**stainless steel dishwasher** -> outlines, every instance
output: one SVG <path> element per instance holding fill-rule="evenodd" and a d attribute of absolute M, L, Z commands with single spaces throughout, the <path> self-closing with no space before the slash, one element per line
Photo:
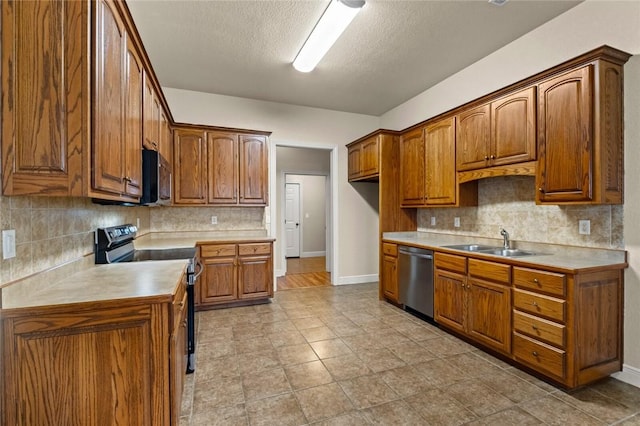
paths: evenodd
<path fill-rule="evenodd" d="M 403 246 L 399 246 L 398 270 L 399 290 L 399 302 L 404 304 L 405 308 L 409 308 L 433 319 L 434 311 L 433 251 L 413 247 Z"/>

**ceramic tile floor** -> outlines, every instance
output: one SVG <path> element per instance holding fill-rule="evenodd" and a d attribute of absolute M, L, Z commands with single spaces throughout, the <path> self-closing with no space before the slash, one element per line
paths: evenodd
<path fill-rule="evenodd" d="M 612 425 L 640 425 L 640 389 L 611 378 L 574 392 L 560 390 L 496 359 L 387 303 L 378 301 L 377 283 L 345 286 L 301 289 L 278 292 L 270 304 L 201 312 L 197 313 L 198 337 L 196 372 L 186 378 L 181 425 L 457 425 L 464 424 L 487 425 Z"/>

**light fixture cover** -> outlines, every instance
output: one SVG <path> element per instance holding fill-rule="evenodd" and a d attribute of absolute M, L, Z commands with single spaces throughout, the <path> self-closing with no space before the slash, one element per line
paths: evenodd
<path fill-rule="evenodd" d="M 311 33 L 293 62 L 294 68 L 301 72 L 311 72 L 346 28 L 364 5 L 366 1 L 360 0 L 332 0 Z"/>

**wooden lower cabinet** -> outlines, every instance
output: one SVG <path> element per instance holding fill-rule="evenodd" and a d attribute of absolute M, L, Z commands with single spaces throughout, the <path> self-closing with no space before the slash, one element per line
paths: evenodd
<path fill-rule="evenodd" d="M 381 296 L 398 304 L 398 279 L 397 275 L 398 249 L 396 244 L 384 243 L 382 245 L 381 270 L 381 277 L 380 288 Z"/>
<path fill-rule="evenodd" d="M 486 348 L 499 352 L 516 363 L 532 369 L 553 382 L 572 389 L 587 384 L 621 370 L 622 366 L 623 306 L 623 270 L 619 268 L 596 271 L 567 273 L 535 268 L 511 265 L 444 253 L 435 252 L 435 321 L 445 328 L 469 338 Z"/>
<path fill-rule="evenodd" d="M 169 425 L 178 423 L 186 355 L 186 327 L 185 323 L 186 303 L 184 284 L 180 284 L 175 295 L 181 302 L 138 299 L 83 303 L 3 311 L 1 325 L 3 406 L 0 425 L 73 424 Z"/>
<path fill-rule="evenodd" d="M 205 308 L 223 304 L 251 300 L 267 299 L 273 296 L 273 271 L 272 242 L 245 242 L 237 243 L 203 244 L 199 246 L 201 262 L 205 268 L 198 282 L 196 301 L 198 308 Z"/>
<path fill-rule="evenodd" d="M 474 340 L 502 353 L 511 353 L 511 307 L 510 266 L 457 256 L 440 253 L 435 254 L 435 281 L 434 320 Z"/>

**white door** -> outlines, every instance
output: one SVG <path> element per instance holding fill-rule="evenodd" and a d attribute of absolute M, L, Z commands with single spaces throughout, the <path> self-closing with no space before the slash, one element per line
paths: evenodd
<path fill-rule="evenodd" d="M 285 257 L 300 257 L 300 186 L 296 183 L 287 183 L 285 186 L 285 238 L 286 242 Z"/>

